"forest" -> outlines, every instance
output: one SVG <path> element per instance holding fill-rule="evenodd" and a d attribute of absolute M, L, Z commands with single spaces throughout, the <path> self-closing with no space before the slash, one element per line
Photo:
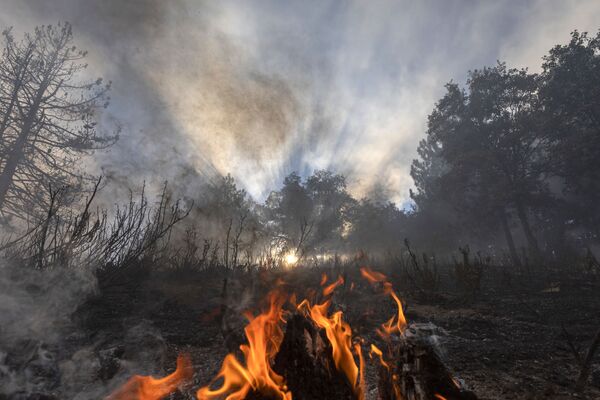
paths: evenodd
<path fill-rule="evenodd" d="M 355 198 L 348 190 L 345 176 L 323 169 L 303 178 L 293 171 L 262 203 L 251 198 L 230 175 L 216 178 L 204 185 L 197 198 L 177 198 L 177 183 L 166 183 L 159 202 L 137 191 L 116 210 L 96 209 L 93 198 L 103 187 L 102 177 L 89 175 L 81 163 L 89 162 L 95 151 L 108 148 L 117 142 L 119 132 L 97 128 L 98 114 L 108 105 L 110 85 L 102 80 L 81 80 L 85 52 L 75 49 L 70 26 L 41 27 L 21 39 L 5 30 L 2 64 L 2 93 L 0 206 L 6 250 L 26 241 L 38 241 L 21 255 L 24 261 L 36 259 L 38 268 L 52 264 L 63 247 L 75 247 L 74 236 L 85 235 L 89 239 L 123 234 L 134 242 L 149 234 L 141 227 L 149 224 L 159 232 L 178 222 L 177 234 L 191 248 L 177 249 L 187 253 L 205 247 L 217 262 L 229 266 L 277 263 L 281 255 L 296 251 L 300 259 L 309 263 L 320 257 L 354 258 L 360 252 L 381 258 L 403 251 L 405 238 L 421 250 L 444 257 L 466 245 L 499 263 L 515 265 L 544 262 L 559 264 L 574 257 L 593 257 L 598 242 L 600 177 L 598 133 L 600 126 L 598 104 L 600 37 L 574 31 L 568 43 L 554 46 L 544 58 L 540 74 L 512 68 L 503 63 L 470 71 L 465 84 L 450 82 L 428 117 L 426 137 L 418 145 L 418 158 L 412 161 L 411 174 L 414 181 L 410 205 L 402 209 L 391 201 L 384 185 L 376 185 L 365 197 Z M 124 243 L 103 251 L 112 256 Z M 183 241 L 174 241 L 167 247 L 178 247 Z M 88 253 L 86 247 L 70 251 Z M 131 182 L 138 188 L 144 182 Z M 95 258 L 99 266 L 106 261 Z"/>
<path fill-rule="evenodd" d="M 196 361 L 209 352 L 217 364 L 224 352 L 220 332 L 228 349 L 241 333 L 233 320 L 281 278 L 299 293 L 312 283 L 343 285 L 337 303 L 358 332 L 395 304 L 378 307 L 368 302 L 369 285 L 353 285 L 362 276 L 387 290 L 376 300 L 386 302 L 392 286 L 362 266 L 384 271 L 401 295 L 409 320 L 439 324 L 456 336 L 480 335 L 471 342 L 448 340 L 447 364 L 482 398 L 567 398 L 575 390 L 590 399 L 600 395 L 600 368 L 594 365 L 600 301 L 600 100 L 600 34 L 575 31 L 548 51 L 537 73 L 501 62 L 469 71 L 465 82 L 449 82 L 431 111 L 409 172 L 415 184 L 400 206 L 382 182 L 363 195 L 351 192 L 347 177 L 339 171 L 324 169 L 305 175 L 293 171 L 263 200 L 250 197 L 242 182 L 228 174 L 199 182 L 196 195 L 166 179 L 163 186 L 131 181 L 128 187 L 94 171 L 96 153 L 110 152 L 123 134 L 118 123 L 107 124 L 102 115 L 110 108 L 111 81 L 90 77 L 87 52 L 76 46 L 77 36 L 66 22 L 18 35 L 10 27 L 3 31 L 0 72 L 0 250 L 3 326 L 0 330 L 0 387 L 0 399 L 102 398 L 112 392 L 112 399 L 161 399 L 175 389 L 149 397 L 128 397 L 115 389 L 135 372 L 147 375 L 173 370 L 176 355 L 186 343 Z M 371 398 L 380 384 L 374 379 L 342 398 Z M 200 367 L 196 383 L 205 384 L 219 366 Z M 509 374 L 536 375 L 538 380 L 525 379 L 527 388 L 515 389 L 521 378 L 507 379 Z M 160 356 L 137 353 L 140 343 L 163 350 Z M 77 364 L 83 347 L 96 366 Z M 94 332 L 64 341 L 64 330 Z M 77 368 L 92 368 L 98 379 L 76 375 Z M 117 186 L 130 196 L 115 199 L 111 187 Z M 200 390 L 197 398 L 213 398 L 210 389 Z M 471 398 L 451 391 L 440 398 Z M 44 364 L 39 358 L 42 351 L 55 354 Z M 502 354 L 501 347 L 508 347 L 516 360 Z M 483 359 L 465 349 L 487 352 Z M 497 343 L 487 350 L 482 338 Z M 504 328 L 512 338 L 496 336 Z M 33 384 L 27 374 L 41 375 Z M 169 396 L 186 396 L 184 389 Z"/>

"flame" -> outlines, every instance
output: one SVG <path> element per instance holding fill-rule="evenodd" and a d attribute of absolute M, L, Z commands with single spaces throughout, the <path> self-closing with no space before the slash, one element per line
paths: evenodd
<path fill-rule="evenodd" d="M 330 317 L 326 314 L 331 301 L 327 300 L 323 304 L 311 306 L 306 299 L 297 308 L 301 310 L 304 309 L 316 325 L 325 330 L 326 335 L 332 347 L 332 355 L 336 369 L 345 375 L 352 387 L 359 400 L 364 400 L 363 382 L 358 382 L 359 372 L 359 367 L 357 366 L 352 353 L 352 331 L 349 325 L 341 319 L 343 314 L 341 311 L 336 312 Z M 362 353 L 359 353 L 359 358 L 362 358 Z"/>
<path fill-rule="evenodd" d="M 448 400 L 445 397 L 439 394 L 434 394 L 435 399 L 440 400 Z"/>
<path fill-rule="evenodd" d="M 244 356 L 245 364 L 240 363 L 233 354 L 228 354 L 225 358 L 221 369 L 215 379 L 223 378 L 223 383 L 221 387 L 213 390 L 208 386 L 200 388 L 197 393 L 198 400 L 220 399 L 224 395 L 226 400 L 243 400 L 250 391 L 258 392 L 280 400 L 291 400 L 292 396 L 285 386 L 283 377 L 274 372 L 270 365 L 270 361 L 275 355 L 283 337 L 283 332 L 280 326 L 284 297 L 271 292 L 269 310 L 255 317 L 248 315 L 249 322 L 245 329 L 248 344 L 241 345 L 240 348 Z"/>
<path fill-rule="evenodd" d="M 370 352 L 371 358 L 373 354 L 377 355 L 382 366 L 389 370 L 390 368 L 389 364 L 384 360 L 382 351 L 376 346 L 373 344 L 371 344 Z"/>
<path fill-rule="evenodd" d="M 383 274 L 379 272 L 374 271 L 369 267 L 361 267 L 360 270 L 361 275 L 366 279 L 372 284 L 379 282 L 385 282 L 388 278 Z"/>
<path fill-rule="evenodd" d="M 327 282 L 328 278 L 327 274 L 324 272 L 323 272 L 321 277 L 320 286 L 324 286 Z"/>
<path fill-rule="evenodd" d="M 163 378 L 154 378 L 150 376 L 144 376 L 136 375 L 129 379 L 120 389 L 109 396 L 106 400 L 159 400 L 176 390 L 183 383 L 191 378 L 193 374 L 191 359 L 186 355 L 180 355 L 177 360 L 177 366 L 175 371 L 171 374 Z"/>
<path fill-rule="evenodd" d="M 325 296 L 329 296 L 336 288 L 344 283 L 344 278 L 340 275 L 337 280 L 329 285 L 323 289 L 323 295 Z"/>
<path fill-rule="evenodd" d="M 354 346 L 355 353 L 358 355 L 359 359 L 359 393 L 365 394 L 364 393 L 366 392 L 365 377 L 365 364 L 361 346 L 358 342 Z"/>
<path fill-rule="evenodd" d="M 387 281 L 387 277 L 383 274 L 379 272 L 371 270 L 369 267 L 361 267 L 360 270 L 362 276 L 372 284 L 383 282 L 383 287 L 384 293 L 392 297 L 396 304 L 398 309 L 397 314 L 380 326 L 382 327 L 376 331 L 384 338 L 388 337 L 393 333 L 403 333 L 407 325 L 407 321 L 405 317 L 401 300 L 399 298 L 393 289 L 391 282 Z"/>

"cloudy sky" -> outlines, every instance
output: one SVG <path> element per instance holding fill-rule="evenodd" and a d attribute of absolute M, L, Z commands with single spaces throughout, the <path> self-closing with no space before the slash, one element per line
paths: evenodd
<path fill-rule="evenodd" d="M 376 183 L 388 185 L 393 200 L 404 203 L 412 183 L 408 172 L 419 140 L 424 136 L 426 118 L 449 80 L 464 82 L 467 71 L 503 60 L 510 65 L 538 70 L 543 56 L 554 44 L 567 42 L 572 29 L 594 32 L 600 27 L 600 0 L 555 0 L 319 1 L 71 0 L 1 0 L 0 25 L 23 32 L 37 25 L 71 21 L 79 47 L 89 50 L 90 73 L 113 81 L 111 106 L 103 118 L 107 128 L 117 120 L 123 129 L 120 142 L 110 153 L 100 155 L 95 163 L 116 182 L 171 180 L 184 188 L 229 172 L 259 201 L 292 170 L 305 175 L 325 167 L 348 175 L 351 190 L 360 197 Z"/>

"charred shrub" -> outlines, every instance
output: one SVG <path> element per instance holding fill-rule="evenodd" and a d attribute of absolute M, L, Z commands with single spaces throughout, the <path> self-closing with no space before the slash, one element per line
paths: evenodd
<path fill-rule="evenodd" d="M 481 289 L 481 282 L 484 271 L 490 262 L 489 258 L 483 258 L 479 252 L 473 261 L 470 258 L 470 249 L 468 245 L 464 247 L 458 247 L 462 257 L 461 261 L 454 259 L 454 276 L 457 287 L 463 294 L 470 297 L 476 295 Z"/>

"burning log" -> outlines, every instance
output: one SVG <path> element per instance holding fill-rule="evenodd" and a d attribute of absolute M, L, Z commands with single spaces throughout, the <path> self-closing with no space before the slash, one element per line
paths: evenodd
<path fill-rule="evenodd" d="M 274 361 L 274 370 L 285 378 L 287 386 L 292 393 L 294 400 L 300 400 L 309 399 L 314 400 L 345 399 L 352 400 L 357 398 L 350 384 L 342 372 L 337 370 L 332 354 L 332 347 L 325 334 L 324 330 L 320 329 L 311 321 L 301 314 L 295 314 L 288 320 L 284 337 L 278 353 Z"/>
<path fill-rule="evenodd" d="M 288 296 L 280 290 L 270 291 L 268 305 L 257 316 L 250 312 L 245 313 L 248 323 L 244 329 L 246 343 L 239 345 L 239 352 L 230 352 L 224 359 L 220 370 L 210 383 L 196 391 L 197 400 L 219 400 L 225 397 L 229 400 L 364 400 L 366 387 L 362 349 L 365 339 L 353 337 L 350 325 L 344 321 L 342 311 L 335 311 L 330 315 L 328 310 L 332 302 L 331 293 L 346 280 L 341 277 L 323 289 L 323 296 L 328 297 L 323 303 L 311 305 L 307 299 L 296 305 L 295 296 Z M 361 271 L 370 282 L 381 286 L 398 307 L 397 313 L 376 331 L 388 345 L 386 354 L 371 344 L 371 354 L 377 354 L 381 365 L 379 376 L 379 400 L 477 400 L 476 396 L 456 383 L 428 340 L 429 336 L 413 324 L 409 330 L 400 299 L 384 275 L 366 268 Z M 176 373 L 164 378 L 134 377 L 113 398 L 157 399 L 174 391 L 188 376 L 180 376 L 186 369 L 180 360 Z M 288 301 L 294 310 L 290 313 L 282 308 Z M 122 397 L 131 394 L 139 397 Z M 321 287 L 327 282 L 322 278 Z"/>
<path fill-rule="evenodd" d="M 392 344 L 392 361 L 386 363 L 382 361 L 379 371 L 379 378 L 378 387 L 380 400 L 429 400 L 433 399 L 440 400 L 476 400 L 477 396 L 473 392 L 463 389 L 453 378 L 433 347 L 425 338 L 412 337 L 401 337 L 397 343 Z"/>

